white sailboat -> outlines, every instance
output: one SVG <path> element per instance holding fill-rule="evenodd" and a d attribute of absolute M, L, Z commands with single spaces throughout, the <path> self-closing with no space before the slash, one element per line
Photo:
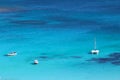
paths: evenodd
<path fill-rule="evenodd" d="M 94 44 L 94 49 L 92 50 L 91 51 L 92 54 L 99 54 L 99 51 L 96 47 L 96 39 L 95 37 Z"/>

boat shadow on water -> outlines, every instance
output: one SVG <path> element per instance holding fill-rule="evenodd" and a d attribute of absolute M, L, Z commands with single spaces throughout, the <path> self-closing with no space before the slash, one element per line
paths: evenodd
<path fill-rule="evenodd" d="M 39 65 L 37 64 L 36 64 L 32 62 L 32 63 L 29 64 L 33 65 Z"/>

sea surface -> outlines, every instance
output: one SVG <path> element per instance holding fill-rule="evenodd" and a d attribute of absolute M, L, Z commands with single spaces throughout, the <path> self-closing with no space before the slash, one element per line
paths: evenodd
<path fill-rule="evenodd" d="M 120 0 L 0 0 L 0 80 L 120 80 L 120 22 Z M 97 48 L 101 52 L 97 55 L 93 55 L 89 53 L 94 47 L 94 38 L 96 38 Z M 6 56 L 4 55 L 14 51 L 19 54 L 16 56 Z M 38 65 L 33 65 L 33 61 L 36 59 L 40 60 Z"/>

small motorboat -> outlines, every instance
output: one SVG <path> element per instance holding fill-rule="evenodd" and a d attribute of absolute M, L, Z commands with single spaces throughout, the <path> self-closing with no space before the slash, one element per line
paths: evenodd
<path fill-rule="evenodd" d="M 40 62 L 38 60 L 34 60 L 34 64 L 38 64 Z"/>
<path fill-rule="evenodd" d="M 16 56 L 17 54 L 17 52 L 12 52 L 10 53 L 9 53 L 5 56 Z"/>
<path fill-rule="evenodd" d="M 91 51 L 92 54 L 99 54 L 99 50 L 97 49 L 96 48 L 96 39 L 95 37 L 94 45 L 94 49 L 92 50 Z"/>

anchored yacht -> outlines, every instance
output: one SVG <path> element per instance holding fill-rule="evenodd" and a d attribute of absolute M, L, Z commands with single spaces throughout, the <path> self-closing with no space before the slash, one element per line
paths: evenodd
<path fill-rule="evenodd" d="M 99 51 L 96 47 L 96 39 L 95 37 L 94 44 L 94 49 L 92 50 L 91 51 L 92 54 L 99 54 Z"/>
<path fill-rule="evenodd" d="M 34 64 L 38 64 L 40 62 L 38 60 L 34 60 Z"/>
<path fill-rule="evenodd" d="M 9 53 L 5 56 L 16 56 L 17 54 L 17 52 L 12 52 L 10 53 Z"/>

